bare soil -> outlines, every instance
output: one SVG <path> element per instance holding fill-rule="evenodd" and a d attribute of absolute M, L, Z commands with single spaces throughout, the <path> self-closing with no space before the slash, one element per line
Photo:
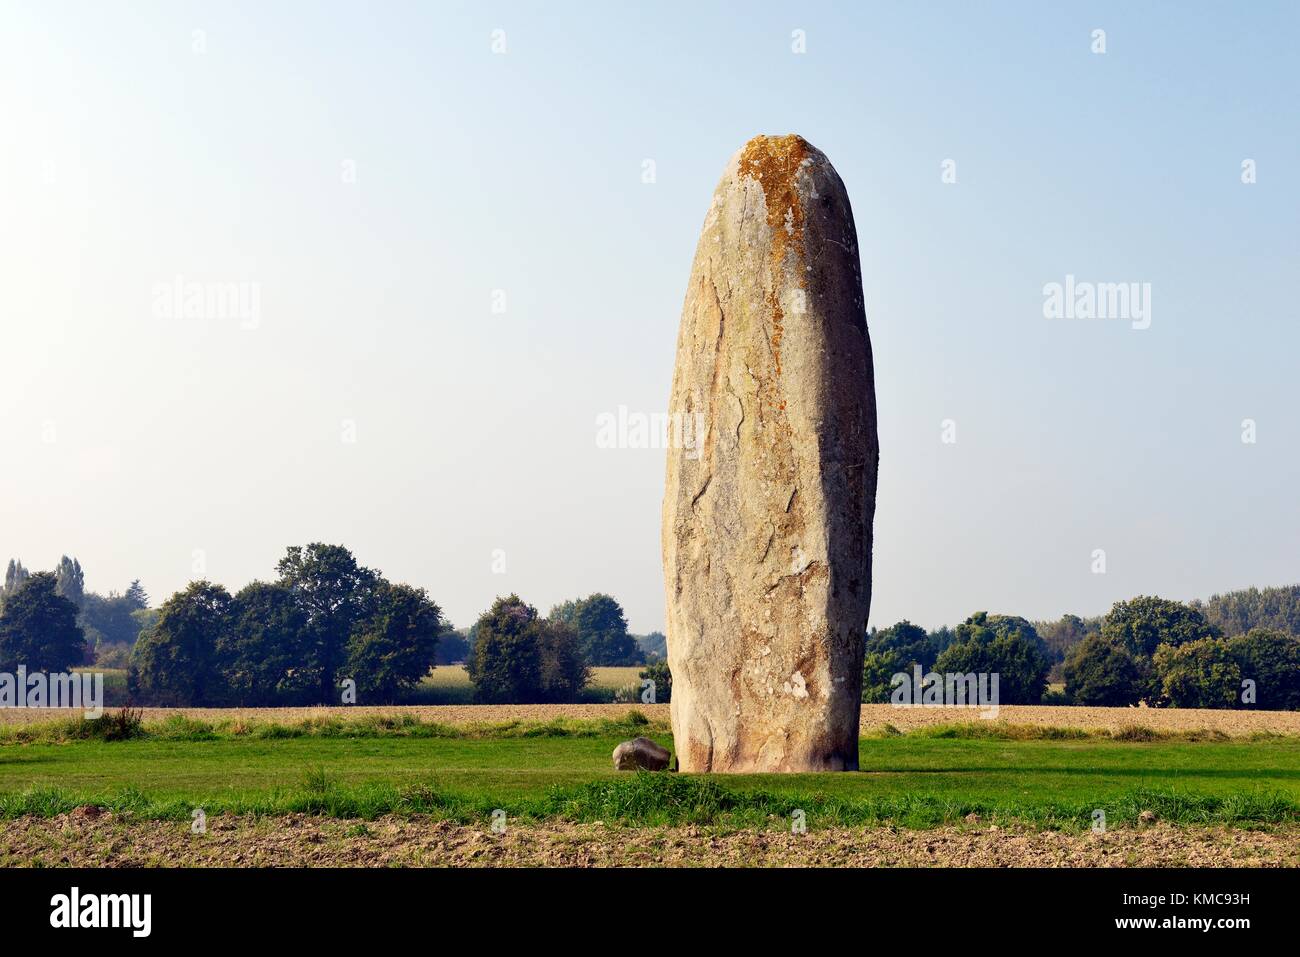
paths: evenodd
<path fill-rule="evenodd" d="M 1300 828 L 1253 831 L 1156 825 L 1111 830 L 1101 835 L 1005 829 L 978 824 L 919 831 L 885 828 L 814 830 L 798 835 L 776 830 L 723 833 L 701 828 L 630 828 L 561 823 L 521 826 L 508 823 L 504 834 L 493 834 L 489 825 L 470 826 L 418 818 L 386 818 L 364 823 L 297 815 L 277 818 L 209 817 L 206 834 L 192 834 L 189 822 L 128 822 L 96 808 L 50 818 L 23 818 L 6 822 L 0 832 L 0 866 L 280 866 L 517 866 L 544 867 L 671 866 L 955 867 L 1300 866 Z"/>
<path fill-rule="evenodd" d="M 358 717 L 370 714 L 412 714 L 420 720 L 456 725 L 518 721 L 542 722 L 561 717 L 576 719 L 617 719 L 636 709 L 654 721 L 669 721 L 669 705 L 576 704 L 568 705 L 472 705 L 282 708 L 143 708 L 145 721 L 157 721 L 175 713 L 210 721 L 235 720 L 293 723 L 309 718 L 332 717 Z M 1236 737 L 1260 733 L 1300 735 L 1300 712 L 1035 706 L 1001 706 L 995 720 L 1011 724 L 1115 731 L 1135 726 L 1165 731 L 1209 731 Z M 861 725 L 864 733 L 888 724 L 904 732 L 921 726 L 965 722 L 980 723 L 986 721 L 975 708 L 908 708 L 876 704 L 862 706 Z M 0 709 L 0 723 L 27 723 L 68 717 L 71 712 L 45 709 Z"/>

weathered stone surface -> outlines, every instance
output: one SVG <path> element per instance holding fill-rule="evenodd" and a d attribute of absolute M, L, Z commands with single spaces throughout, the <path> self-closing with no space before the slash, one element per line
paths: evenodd
<path fill-rule="evenodd" d="M 681 771 L 747 772 L 856 770 L 863 636 L 870 604 L 872 531 L 878 459 L 872 356 L 865 317 L 855 228 L 846 189 L 826 156 L 798 136 L 756 137 L 732 157 L 717 187 L 697 247 L 680 326 L 669 414 L 704 417 L 704 440 L 669 450 L 663 517 L 663 541 L 675 747 Z"/>
<path fill-rule="evenodd" d="M 613 762 L 616 770 L 634 770 L 641 768 L 652 771 L 666 770 L 670 759 L 670 752 L 653 741 L 642 736 L 620 743 L 613 752 Z"/>

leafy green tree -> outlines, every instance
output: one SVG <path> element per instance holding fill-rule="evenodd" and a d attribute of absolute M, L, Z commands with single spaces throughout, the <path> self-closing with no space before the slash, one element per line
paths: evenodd
<path fill-rule="evenodd" d="M 347 674 L 356 681 L 358 691 L 367 702 L 389 703 L 415 686 L 434 666 L 439 638 L 443 625 L 440 608 L 428 598 L 425 589 L 383 581 L 376 591 L 374 613 L 358 625 L 348 645 Z"/>
<path fill-rule="evenodd" d="M 304 547 L 292 546 L 278 564 L 279 583 L 292 591 L 307 620 L 307 651 L 303 667 L 316 678 L 318 702 L 335 704 L 338 699 L 338 671 L 347 659 L 349 643 L 357 627 L 374 613 L 380 580 L 378 572 L 359 565 L 350 551 L 342 546 L 313 543 Z"/>
<path fill-rule="evenodd" d="M 234 611 L 232 598 L 223 586 L 206 581 L 196 581 L 164 602 L 160 609 L 157 623 L 136 642 L 128 684 L 131 694 L 153 704 L 167 706 L 219 706 L 227 700 L 228 692 L 218 666 L 217 644 L 230 630 Z"/>
<path fill-rule="evenodd" d="M 1076 706 L 1132 706 L 1142 700 L 1149 684 L 1140 665 L 1123 645 L 1094 633 L 1072 647 L 1065 660 L 1063 669 L 1067 699 Z"/>
<path fill-rule="evenodd" d="M 1054 665 L 1063 662 L 1071 650 L 1089 636 L 1100 632 L 1101 618 L 1084 619 L 1072 614 L 1066 614 L 1056 621 L 1036 622 L 1033 626 L 1043 640 L 1048 658 Z"/>
<path fill-rule="evenodd" d="M 629 632 L 622 607 L 613 597 L 602 593 L 595 593 L 584 599 L 565 602 L 554 607 L 548 617 L 552 621 L 571 625 L 577 632 L 584 656 L 588 663 L 598 666 L 619 666 L 641 664 L 645 656 Z"/>
<path fill-rule="evenodd" d="M 1117 602 L 1103 621 L 1101 634 L 1109 640 L 1122 643 L 1135 658 L 1151 658 L 1160 645 L 1178 646 L 1206 638 L 1218 637 L 1218 631 L 1208 623 L 1200 612 L 1186 604 L 1157 597 L 1141 596 L 1128 601 Z"/>
<path fill-rule="evenodd" d="M 1249 705 L 1269 710 L 1300 710 L 1300 637 L 1265 628 L 1253 628 L 1245 634 L 1235 635 L 1226 641 L 1227 650 L 1237 664 L 1243 680 L 1249 679 L 1255 683 L 1255 700 Z"/>
<path fill-rule="evenodd" d="M 134 614 L 142 608 L 130 596 L 113 593 L 105 596 L 92 592 L 86 592 L 83 597 L 79 622 L 86 634 L 87 638 L 97 649 L 102 645 L 133 645 L 139 634 L 140 626 Z"/>
<path fill-rule="evenodd" d="M 1012 637 L 1020 639 L 1032 645 L 1045 655 L 1046 651 L 1044 643 L 1034 627 L 1029 621 L 1019 616 L 992 614 L 981 611 L 973 615 L 955 629 L 953 644 L 965 643 L 974 640 L 982 641 L 994 637 Z"/>
<path fill-rule="evenodd" d="M 308 655 L 306 614 L 299 606 L 292 591 L 281 584 L 253 581 L 235 595 L 230 607 L 229 627 L 216 637 L 214 665 L 220 670 L 230 704 L 242 706 L 265 706 L 300 703 L 311 699 L 316 691 L 313 674 L 304 674 L 303 663 Z"/>
<path fill-rule="evenodd" d="M 1044 693 L 1049 665 L 1041 639 L 1029 621 L 1016 616 L 990 615 L 986 612 L 978 612 L 956 628 L 955 642 L 938 655 L 933 669 L 939 673 L 983 673 L 999 675 L 999 704 L 1039 704 Z"/>
<path fill-rule="evenodd" d="M 906 619 L 880 631 L 873 629 L 866 639 L 864 656 L 862 702 L 887 703 L 891 697 L 893 675 L 905 672 L 910 676 L 915 666 L 919 665 L 924 673 L 931 670 L 939 653 L 938 639 Z"/>
<path fill-rule="evenodd" d="M 498 599 L 476 622 L 472 656 L 467 663 L 467 670 L 479 700 L 491 703 L 523 703 L 572 701 L 590 677 L 576 632 L 563 621 L 540 618 L 536 609 L 513 595 Z"/>
<path fill-rule="evenodd" d="M 1226 641 L 1216 638 L 1204 638 L 1182 644 L 1161 644 L 1153 657 L 1153 662 L 1165 699 L 1175 707 L 1190 708 L 1233 708 L 1238 706 L 1242 689 L 1240 667 L 1231 655 Z"/>
<path fill-rule="evenodd" d="M 563 623 L 546 620 L 538 620 L 538 637 L 540 672 L 539 700 L 545 703 L 571 703 L 576 701 L 581 690 L 590 682 L 591 674 L 576 632 L 572 627 Z"/>
<path fill-rule="evenodd" d="M 63 555 L 55 571 L 58 594 L 72 602 L 80 610 L 84 599 L 84 573 L 77 559 Z"/>
<path fill-rule="evenodd" d="M 56 576 L 52 573 L 42 572 L 28 577 L 6 598 L 0 618 L 0 671 L 13 673 L 19 665 L 24 665 L 29 672 L 65 672 L 84 662 L 87 650 L 82 630 L 77 623 L 77 608 L 72 602 L 58 594 Z"/>
<path fill-rule="evenodd" d="M 132 612 L 132 617 L 138 626 L 137 638 L 153 628 L 157 621 L 160 613 L 158 608 L 143 608 L 136 611 Z"/>
<path fill-rule="evenodd" d="M 930 639 L 936 651 L 936 656 L 957 641 L 957 637 L 956 632 L 951 628 L 945 625 L 934 630 L 929 633 Z"/>
<path fill-rule="evenodd" d="M 522 703 L 538 700 L 541 682 L 541 657 L 537 639 L 537 610 L 525 603 L 514 593 L 507 597 L 498 599 L 477 621 L 473 655 L 467 663 L 467 672 L 475 688 L 477 699 L 487 703 Z"/>
<path fill-rule="evenodd" d="M 564 623 L 576 627 L 577 611 L 582 599 L 575 599 L 562 602 L 553 606 L 547 616 L 550 620 Z"/>
<path fill-rule="evenodd" d="M 467 629 L 453 629 L 448 624 L 440 635 L 435 658 L 435 665 L 449 665 L 468 661 L 470 648 Z"/>

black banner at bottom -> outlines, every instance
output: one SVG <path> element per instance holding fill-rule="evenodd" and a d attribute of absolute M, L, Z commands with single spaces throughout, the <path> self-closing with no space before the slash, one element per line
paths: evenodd
<path fill-rule="evenodd" d="M 37 870 L 0 870 L 0 907 L 8 940 L 34 936 L 131 944 L 211 945 L 284 941 L 299 946 L 376 940 L 376 935 L 470 933 L 496 944 L 512 941 L 547 946 L 557 943 L 556 934 L 613 942 L 646 934 L 649 946 L 660 934 L 678 942 L 696 930 L 771 946 L 783 940 L 793 944 L 857 926 L 872 939 L 879 935 L 973 934 L 970 943 L 1037 931 L 1070 941 L 1150 937 L 1185 939 L 1193 935 L 1228 944 L 1247 935 L 1283 933 L 1293 925 L 1300 879 L 1293 870 L 1008 869 L 752 870 L 658 869 L 632 870 L 375 870 L 353 869 L 287 870 Z"/>

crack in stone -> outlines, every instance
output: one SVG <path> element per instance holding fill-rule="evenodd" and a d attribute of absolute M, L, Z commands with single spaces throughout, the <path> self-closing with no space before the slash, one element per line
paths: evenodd
<path fill-rule="evenodd" d="M 764 593 L 764 597 L 768 597 L 788 579 L 803 579 L 811 571 L 819 567 L 821 563 L 817 560 L 812 560 L 806 566 L 795 573 L 780 576 L 777 581 L 767 588 Z"/>
<path fill-rule="evenodd" d="M 705 478 L 703 486 L 700 489 L 694 496 L 691 501 L 691 509 L 693 513 L 696 506 L 701 497 L 705 494 L 711 483 L 712 477 L 711 473 Z"/>

